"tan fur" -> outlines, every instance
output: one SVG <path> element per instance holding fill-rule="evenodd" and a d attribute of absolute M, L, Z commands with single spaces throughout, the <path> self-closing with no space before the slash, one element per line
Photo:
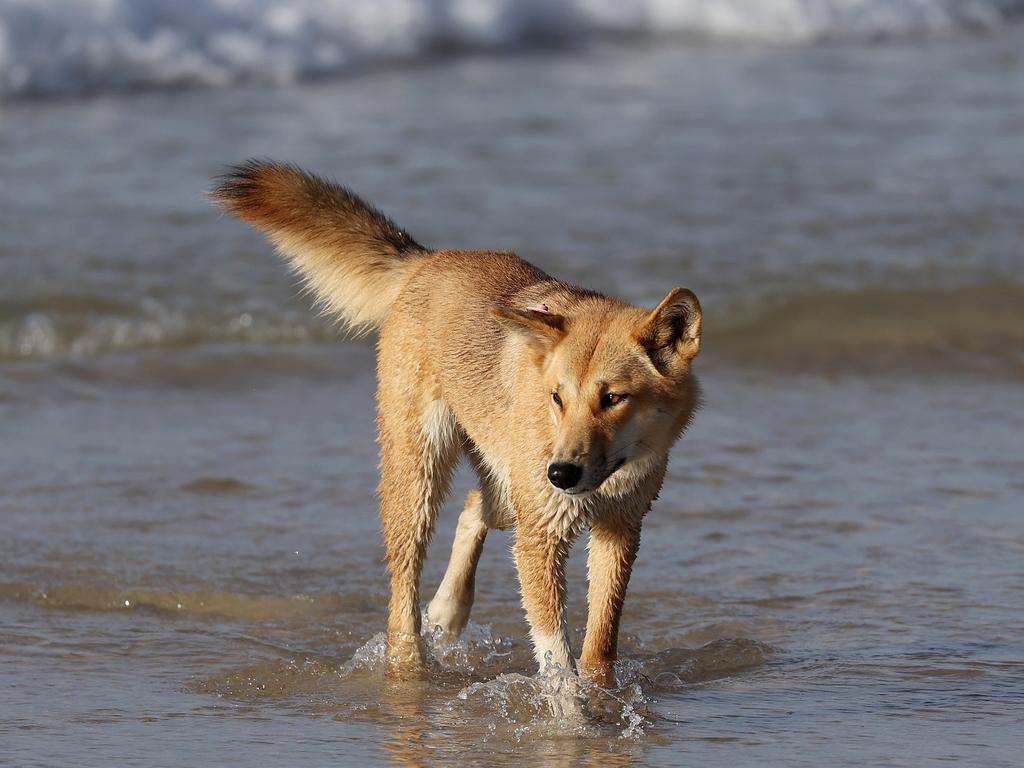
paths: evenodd
<path fill-rule="evenodd" d="M 639 546 L 641 522 L 661 487 L 670 448 L 693 418 L 699 391 L 689 366 L 700 345 L 701 310 L 694 294 L 675 288 L 655 310 L 643 310 L 554 279 L 510 253 L 427 251 L 351 193 L 288 166 L 251 163 L 226 176 L 212 195 L 221 206 L 263 230 L 293 264 L 323 303 L 352 326 L 378 329 L 378 421 L 381 449 L 381 515 L 392 589 L 388 622 L 388 670 L 397 675 L 421 673 L 419 578 L 427 546 L 457 460 L 464 453 L 478 474 L 481 489 L 471 494 L 460 522 L 449 568 L 427 617 L 456 635 L 464 627 L 472 604 L 473 578 L 487 528 L 515 528 L 514 557 L 540 668 L 549 662 L 572 668 L 565 614 L 565 564 L 571 544 L 583 530 L 590 529 L 588 623 L 580 664 L 584 672 L 603 685 L 613 684 L 618 626 L 630 572 Z M 571 462 L 583 470 L 577 483 L 563 491 L 548 481 L 548 467 L 555 462 Z"/>
<path fill-rule="evenodd" d="M 422 247 L 375 209 L 347 190 L 287 164 L 250 162 L 232 169 L 209 195 L 221 208 L 263 231 L 285 257 L 326 311 L 340 317 L 356 334 L 380 328 L 401 286 L 401 274 L 425 251 Z"/>

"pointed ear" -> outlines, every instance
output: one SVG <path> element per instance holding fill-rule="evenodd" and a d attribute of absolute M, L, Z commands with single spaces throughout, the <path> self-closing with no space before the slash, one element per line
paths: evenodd
<path fill-rule="evenodd" d="M 702 314 L 698 299 L 692 291 L 682 288 L 674 288 L 657 307 L 643 320 L 634 333 L 635 338 L 647 351 L 659 371 L 668 372 L 676 362 L 685 362 L 693 358 L 699 350 Z"/>
<path fill-rule="evenodd" d="M 524 337 L 528 342 L 546 352 L 566 335 L 566 317 L 550 312 L 545 304 L 525 309 L 498 306 L 493 308 L 490 313 L 506 327 Z"/>

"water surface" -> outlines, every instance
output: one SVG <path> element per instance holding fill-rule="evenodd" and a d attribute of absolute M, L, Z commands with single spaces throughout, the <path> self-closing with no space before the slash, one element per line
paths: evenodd
<path fill-rule="evenodd" d="M 0 746 L 12 764 L 476 764 L 727 765 L 756 760 L 793 765 L 916 765 L 936 760 L 1015 766 L 1024 725 L 1024 450 L 1024 183 L 1024 37 L 1016 27 L 996 34 L 880 45 L 835 43 L 796 48 L 607 46 L 574 53 L 458 60 L 279 90 L 257 88 L 8 104 L 0 114 L 0 605 Z M 583 727 L 552 719 L 533 669 L 505 534 L 489 535 L 471 631 L 455 646 L 435 643 L 432 679 L 417 685 L 385 682 L 379 654 L 387 593 L 374 499 L 373 344 L 341 340 L 330 322 L 316 317 L 257 235 L 211 210 L 200 195 L 223 165 L 251 156 L 287 159 L 345 180 L 430 245 L 511 248 L 557 275 L 651 306 L 674 284 L 693 287 L 707 308 L 707 338 L 699 365 L 707 403 L 675 453 L 666 487 L 649 518 L 623 621 L 620 689 L 591 692 L 590 719 Z M 439 582 L 460 503 L 472 480 L 464 471 L 442 516 L 423 581 L 427 593 Z M 569 567 L 572 625 L 583 627 L 584 556 L 577 550 Z"/>

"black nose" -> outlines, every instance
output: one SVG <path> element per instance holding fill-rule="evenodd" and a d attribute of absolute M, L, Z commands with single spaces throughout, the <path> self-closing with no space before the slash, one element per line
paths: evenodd
<path fill-rule="evenodd" d="M 575 464 L 568 462 L 557 462 L 549 465 L 547 475 L 550 482 L 556 487 L 564 490 L 576 486 L 582 477 L 583 471 L 581 467 Z"/>

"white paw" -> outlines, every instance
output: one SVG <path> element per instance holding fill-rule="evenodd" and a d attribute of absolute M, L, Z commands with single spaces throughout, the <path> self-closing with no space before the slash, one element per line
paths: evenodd
<path fill-rule="evenodd" d="M 429 604 L 427 610 L 427 618 L 430 627 L 440 627 L 446 633 L 452 635 L 459 635 L 467 624 L 471 605 L 460 602 L 449 596 L 438 594 Z"/>

